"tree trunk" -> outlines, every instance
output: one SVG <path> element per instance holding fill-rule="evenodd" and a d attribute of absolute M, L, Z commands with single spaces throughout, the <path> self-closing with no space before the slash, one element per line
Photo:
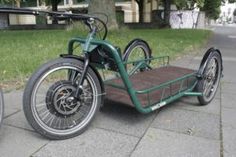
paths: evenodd
<path fill-rule="evenodd" d="M 169 26 L 170 15 L 171 7 L 171 1 L 173 0 L 164 0 L 164 23 Z"/>
<path fill-rule="evenodd" d="M 51 3 L 52 7 L 52 11 L 58 11 L 58 4 L 57 0 L 52 0 Z M 52 24 L 58 24 L 58 23 L 57 19 L 53 18 L 52 20 Z"/>
<path fill-rule="evenodd" d="M 144 0 L 140 0 L 135 2 L 139 3 L 138 4 L 139 8 L 139 23 L 143 23 L 144 21 L 144 11 L 143 13 L 144 7 Z"/>
<path fill-rule="evenodd" d="M 16 4 L 16 7 L 19 8 L 20 8 L 20 4 L 21 0 L 15 0 Z"/>
<path fill-rule="evenodd" d="M 52 2 L 52 11 L 58 11 L 58 4 L 56 2 Z"/>
<path fill-rule="evenodd" d="M 16 6 L 18 8 L 20 8 L 20 4 L 21 0 L 15 0 Z M 21 15 L 16 15 L 16 23 L 19 24 L 20 24 L 20 17 L 19 16 Z"/>
<path fill-rule="evenodd" d="M 90 0 L 89 6 L 88 8 L 88 12 L 92 14 L 93 13 L 105 13 L 108 17 L 108 21 L 107 25 L 109 29 L 117 29 L 118 27 L 117 21 L 116 18 L 116 13 L 115 4 L 114 0 Z M 99 16 L 103 21 L 102 16 Z"/>

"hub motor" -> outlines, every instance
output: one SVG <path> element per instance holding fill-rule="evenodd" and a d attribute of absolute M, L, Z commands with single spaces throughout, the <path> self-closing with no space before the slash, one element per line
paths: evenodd
<path fill-rule="evenodd" d="M 52 85 L 49 89 L 47 93 L 46 100 L 47 107 L 51 113 L 64 117 L 72 115 L 78 111 L 82 103 L 84 103 L 83 99 L 81 99 L 78 101 L 75 97 L 74 99 L 74 94 L 76 91 L 76 85 L 72 85 L 74 84 L 70 81 L 65 81 L 65 80 L 63 81 L 59 81 Z"/>

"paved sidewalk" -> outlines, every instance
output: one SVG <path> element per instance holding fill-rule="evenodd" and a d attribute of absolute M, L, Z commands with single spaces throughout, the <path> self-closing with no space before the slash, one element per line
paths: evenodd
<path fill-rule="evenodd" d="M 98 114 L 90 127 L 80 136 L 70 139 L 62 141 L 51 141 L 44 138 L 33 131 L 26 121 L 22 109 L 22 91 L 13 91 L 9 93 L 5 93 L 5 115 L 4 124 L 0 132 L 0 157 L 26 157 L 30 156 L 37 157 L 72 157 L 76 156 L 101 157 L 124 157 L 128 156 L 133 157 L 224 157 L 232 157 L 236 156 L 236 116 L 235 112 L 236 108 L 234 104 L 236 100 L 236 82 L 234 78 L 236 75 L 233 71 L 235 66 L 236 61 L 225 61 L 225 76 L 214 100 L 208 106 L 198 106 L 198 100 L 194 97 L 189 97 L 183 98 L 178 101 L 150 114 L 144 115 L 139 113 L 133 109 L 118 105 L 106 104 Z M 197 55 L 189 55 L 182 58 L 174 63 L 176 65 L 197 69 L 202 57 L 202 52 Z M 234 50 L 219 44 L 222 41 L 218 41 L 218 36 L 225 36 L 225 32 L 217 32 L 208 46 L 217 44 L 228 56 L 232 50 L 232 57 L 236 57 Z"/>

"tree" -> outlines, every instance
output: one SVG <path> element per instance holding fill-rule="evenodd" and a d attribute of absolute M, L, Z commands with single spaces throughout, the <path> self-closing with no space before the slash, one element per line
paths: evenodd
<path fill-rule="evenodd" d="M 184 10 L 182 9 L 187 10 L 193 10 L 194 8 L 195 7 L 202 8 L 204 5 L 205 0 L 174 0 L 174 4 L 175 4 L 178 10 Z"/>
<path fill-rule="evenodd" d="M 164 24 L 168 26 L 169 26 L 170 14 L 171 8 L 172 0 L 163 0 L 164 12 Z"/>
<path fill-rule="evenodd" d="M 52 7 L 52 11 L 58 11 L 58 7 L 59 3 L 63 0 L 45 0 L 45 1 L 47 5 L 51 5 Z M 58 23 L 56 19 L 53 19 L 52 23 L 55 24 L 57 24 Z M 83 1 L 85 0 L 76 0 L 79 2 Z"/>
<path fill-rule="evenodd" d="M 15 7 L 20 8 L 20 6 L 21 0 L 0 0 L 0 4 L 10 4 L 10 3 Z"/>
<path fill-rule="evenodd" d="M 200 8 L 200 9 L 204 7 L 205 0 L 194 0 L 194 3 L 196 3 L 198 8 Z"/>
<path fill-rule="evenodd" d="M 145 3 L 144 5 L 144 0 L 134 0 L 137 2 L 139 9 L 139 23 L 143 23 L 144 21 L 144 12 L 143 11 L 144 7 Z"/>
<path fill-rule="evenodd" d="M 236 0 L 228 0 L 229 3 L 235 3 L 236 1 Z"/>
<path fill-rule="evenodd" d="M 63 0 L 45 0 L 45 1 L 47 5 L 51 5 L 52 7 L 52 11 L 58 11 L 58 4 Z M 53 18 L 52 21 L 53 24 L 58 24 L 58 23 L 57 19 Z"/>
<path fill-rule="evenodd" d="M 89 13 L 105 13 L 108 17 L 108 21 L 107 25 L 109 29 L 117 29 L 118 27 L 117 21 L 116 18 L 116 13 L 115 4 L 114 0 L 90 0 L 88 10 Z"/>
<path fill-rule="evenodd" d="M 45 1 L 47 5 L 51 5 L 52 7 L 52 11 L 58 11 L 58 7 L 59 3 L 63 0 L 45 0 Z M 85 0 L 77 0 L 77 2 L 81 2 Z"/>
<path fill-rule="evenodd" d="M 205 0 L 204 5 L 202 9 L 204 11 L 205 11 L 207 17 L 211 19 L 215 19 L 215 21 L 218 17 L 219 18 L 220 11 L 221 1 L 222 0 Z"/>
<path fill-rule="evenodd" d="M 188 2 L 188 0 L 174 0 L 174 4 L 175 4 L 178 10 L 180 10 L 189 9 Z"/>
<path fill-rule="evenodd" d="M 16 5 L 16 7 L 20 8 L 20 6 L 21 0 L 14 0 Z"/>
<path fill-rule="evenodd" d="M 58 11 L 58 4 L 63 0 L 47 0 L 45 1 L 47 5 L 51 5 L 52 7 L 52 11 Z"/>

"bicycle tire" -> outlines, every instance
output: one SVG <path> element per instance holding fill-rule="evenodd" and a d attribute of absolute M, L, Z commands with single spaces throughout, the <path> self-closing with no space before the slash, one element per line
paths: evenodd
<path fill-rule="evenodd" d="M 210 103 L 213 99 L 217 91 L 220 81 L 220 79 L 222 75 L 222 62 L 220 54 L 218 52 L 214 51 L 206 60 L 206 65 L 203 70 L 203 75 L 201 79 L 202 80 L 199 80 L 196 86 L 196 90 L 199 92 L 202 92 L 203 94 L 202 96 L 198 96 L 198 100 L 201 106 L 202 105 L 206 105 Z M 212 74 L 209 70 L 212 70 L 213 72 Z M 215 70 L 214 68 L 216 68 L 216 72 Z"/>
<path fill-rule="evenodd" d="M 61 140 L 71 138 L 76 136 L 84 132 L 91 122 L 100 107 L 102 101 L 101 94 L 101 86 L 96 74 L 93 70 L 89 67 L 85 80 L 87 83 L 86 87 L 83 86 L 83 93 L 81 96 L 80 101 L 74 101 L 69 102 L 69 98 L 71 98 L 72 93 L 75 92 L 76 88 L 69 80 L 63 79 L 61 75 L 60 70 L 66 70 L 62 72 L 68 75 L 68 71 L 75 70 L 75 74 L 82 73 L 83 67 L 83 62 L 79 60 L 68 58 L 60 58 L 49 62 L 40 67 L 32 76 L 29 80 L 26 86 L 23 97 L 23 108 L 26 118 L 31 126 L 40 134 L 47 138 L 55 140 Z M 53 117 L 49 124 L 48 120 L 44 120 L 43 115 L 39 115 L 41 111 L 40 104 L 42 100 L 42 105 L 49 115 Z M 86 112 L 86 108 L 88 108 L 87 114 L 83 120 L 82 112 Z M 36 92 L 42 92 L 45 98 L 40 99 L 40 93 Z M 59 72 L 59 75 L 55 75 L 58 76 L 54 78 L 54 72 Z M 44 88 L 47 90 L 45 92 L 39 91 Z M 45 85 L 42 79 L 45 79 Z M 52 78 L 48 77 L 52 74 Z M 59 120 L 59 126 L 57 121 L 55 120 Z M 90 91 L 85 90 L 91 90 L 91 94 Z M 52 80 L 53 82 L 49 82 Z M 88 87 L 88 89 L 84 89 Z"/>
<path fill-rule="evenodd" d="M 149 59 L 152 58 L 152 53 L 150 48 L 147 42 L 141 39 L 138 39 L 138 38 L 129 42 L 129 43 L 126 47 L 124 51 L 123 60 L 123 61 L 127 63 L 128 62 L 133 62 L 139 60 L 145 59 Z M 133 68 L 132 65 L 129 68 L 127 64 L 126 63 L 125 67 L 127 70 L 128 71 Z M 140 71 L 144 71 L 145 69 L 143 68 L 141 69 L 138 70 Z M 151 61 L 147 61 L 149 65 L 150 62 Z M 134 51 L 137 50 L 139 51 Z"/>

